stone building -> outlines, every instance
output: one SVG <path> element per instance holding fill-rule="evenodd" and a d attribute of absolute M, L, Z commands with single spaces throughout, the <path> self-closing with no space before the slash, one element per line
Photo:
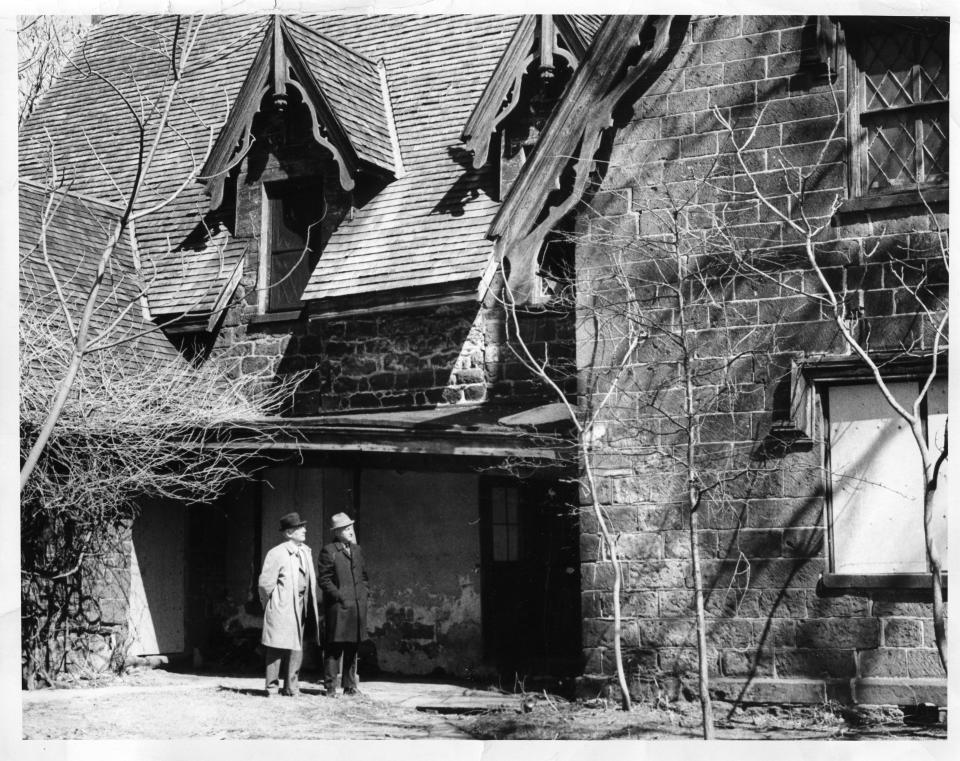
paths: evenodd
<path fill-rule="evenodd" d="M 685 240 L 724 240 L 728 252 L 763 253 L 759 274 L 729 281 L 710 303 L 737 311 L 736 326 L 703 304 L 694 330 L 696 360 L 730 365 L 730 336 L 747 327 L 754 361 L 737 381 L 737 397 L 697 431 L 698 452 L 755 453 L 721 504 L 704 503 L 699 532 L 708 621 L 708 654 L 717 690 L 751 699 L 945 703 L 944 679 L 934 644 L 917 474 L 889 484 L 889 465 L 916 454 L 901 435 L 841 445 L 837 432 L 853 423 L 877 431 L 891 418 L 826 313 L 804 294 L 809 274 L 795 230 L 768 207 L 826 221 L 816 245 L 831 243 L 827 277 L 855 301 L 855 319 L 906 394 L 930 363 L 932 335 L 922 328 L 925 304 L 943 312 L 948 279 L 938 247 L 946 229 L 946 23 L 791 17 L 644 17 L 236 16 L 205 18 L 160 142 L 159 159 L 137 197 L 138 208 L 158 207 L 131 230 L 133 258 L 145 286 L 141 316 L 192 362 L 220 362 L 231 378 L 304 376 L 283 417 L 240 422 L 261 434 L 268 465 L 212 506 L 147 505 L 133 529 L 130 597 L 135 655 L 219 657 L 257 634 L 256 576 L 281 514 L 296 509 L 309 521 L 308 543 L 318 547 L 328 516 L 344 510 L 356 517 L 374 585 L 366 666 L 396 673 L 474 675 L 578 677 L 586 690 L 611 678 L 610 570 L 588 502 L 600 502 L 626 567 L 624 643 L 633 687 L 690 685 L 696 656 L 683 480 L 663 453 L 676 438 L 652 412 L 648 386 L 615 386 L 589 447 L 595 490 L 576 489 L 584 464 L 569 454 L 578 437 L 558 406 L 558 392 L 592 410 L 586 377 L 623 364 L 638 378 L 677 362 L 652 350 L 614 359 L 624 316 L 607 301 L 591 300 L 614 258 L 628 274 L 653 262 L 651 243 L 670 239 L 663 220 L 683 221 Z M 52 152 L 75 197 L 105 198 L 131 188 L 141 136 L 121 96 L 155 98 L 167 76 L 170 40 L 192 28 L 170 17 L 105 17 L 88 33 L 76 75 L 62 77 L 21 131 L 20 177 L 43 182 Z M 946 413 L 945 356 L 922 409 L 932 445 L 943 445 Z M 856 462 L 857 502 L 883 504 L 879 519 L 856 505 L 838 519 L 844 474 L 823 453 Z M 648 308 L 672 319 L 658 291 Z M 803 195 L 796 194 L 790 167 L 802 168 Z M 539 360 L 556 386 L 530 373 Z M 505 291 L 522 309 L 503 309 Z"/>
<path fill-rule="evenodd" d="M 626 568 L 624 643 L 637 689 L 688 690 L 697 667 L 687 489 L 696 481 L 709 667 L 717 693 L 748 699 L 882 703 L 945 702 L 944 679 L 931 620 L 931 574 L 924 543 L 922 471 L 918 447 L 833 319 L 832 292 L 843 326 L 878 363 L 898 403 L 910 405 L 930 383 L 917 408 L 933 458 L 946 454 L 946 345 L 941 323 L 947 311 L 947 24 L 943 20 L 800 17 L 628 18 L 602 28 L 525 172 L 489 230 L 512 265 L 513 292 L 538 300 L 529 275 L 544 258 L 545 220 L 575 216 L 578 367 L 594 381 L 581 381 L 581 402 L 601 420 L 593 435 L 597 492 Z M 597 522 L 584 520 L 580 537 L 585 674 L 612 674 L 611 563 L 604 560 Z M 931 540 L 945 560 L 947 493 L 942 479 L 933 502 Z M 683 467 L 689 441 L 692 469 Z M 633 334 L 632 355 L 622 355 Z"/>

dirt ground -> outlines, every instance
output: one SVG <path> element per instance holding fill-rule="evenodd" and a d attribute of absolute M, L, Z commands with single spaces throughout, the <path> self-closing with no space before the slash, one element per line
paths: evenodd
<path fill-rule="evenodd" d="M 683 702 L 661 707 L 638 704 L 627 714 L 613 705 L 566 704 L 541 700 L 531 712 L 480 716 L 466 720 L 461 726 L 470 736 L 481 739 L 524 740 L 616 740 L 631 739 L 654 740 L 682 740 L 702 737 L 701 721 L 699 704 Z M 898 710 L 862 712 L 844 710 L 837 706 L 756 706 L 737 708 L 728 703 L 714 702 L 714 713 L 717 740 L 924 740 L 947 739 L 946 727 L 942 724 L 917 726 L 906 723 Z"/>
<path fill-rule="evenodd" d="M 523 696 L 461 689 L 455 686 L 382 681 L 363 685 L 367 695 L 332 700 L 323 696 L 320 685 L 309 679 L 302 684 L 304 696 L 263 698 L 258 678 L 251 676 L 173 674 L 157 670 L 139 671 L 92 686 L 22 693 L 24 740 L 73 739 L 170 739 L 211 738 L 235 740 L 260 738 L 357 740 L 362 739 L 472 739 L 537 740 L 692 739 L 700 737 L 698 704 L 679 703 L 658 707 L 640 704 L 627 714 L 604 702 L 574 703 L 544 694 Z M 819 739 L 830 740 L 893 739 L 933 740 L 946 738 L 946 727 L 940 723 L 911 725 L 897 709 L 882 711 L 852 711 L 835 706 L 792 707 L 760 706 L 736 709 L 729 704 L 715 704 L 717 739 Z"/>

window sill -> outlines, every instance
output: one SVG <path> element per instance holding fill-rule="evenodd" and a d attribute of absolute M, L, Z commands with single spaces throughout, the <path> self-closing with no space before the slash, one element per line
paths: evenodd
<path fill-rule="evenodd" d="M 872 195 L 867 195 L 849 199 L 844 202 L 838 210 L 838 214 L 843 215 L 903 207 L 928 205 L 933 206 L 946 203 L 949 199 L 949 189 L 946 185 L 921 190 L 912 190 Z"/>
<path fill-rule="evenodd" d="M 283 322 L 287 322 L 299 319 L 302 310 L 288 310 L 282 311 L 263 313 L 257 313 L 250 316 L 249 321 L 252 324 L 265 324 Z"/>
<path fill-rule="evenodd" d="M 820 583 L 824 590 L 832 591 L 881 589 L 926 590 L 930 589 L 932 582 L 932 575 L 928 573 L 859 574 L 847 574 L 825 573 L 821 576 Z M 948 574 L 944 571 L 941 576 L 944 590 L 947 589 Z"/>

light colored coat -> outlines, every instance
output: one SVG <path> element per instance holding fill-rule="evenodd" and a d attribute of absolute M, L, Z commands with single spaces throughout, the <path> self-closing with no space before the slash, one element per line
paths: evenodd
<path fill-rule="evenodd" d="M 296 604 L 300 563 L 297 557 L 297 545 L 290 540 L 270 549 L 266 556 L 258 582 L 259 597 L 264 610 L 264 621 L 261 644 L 277 649 L 302 650 L 305 633 L 312 635 L 319 645 L 319 622 L 316 579 L 310 547 L 301 544 L 306 572 L 305 615 L 301 615 L 300 606 Z"/>

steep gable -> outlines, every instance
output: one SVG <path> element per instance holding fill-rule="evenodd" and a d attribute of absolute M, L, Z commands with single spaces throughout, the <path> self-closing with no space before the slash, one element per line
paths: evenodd
<path fill-rule="evenodd" d="M 297 91 L 311 112 L 313 139 L 332 153 L 338 165 L 341 187 L 352 191 L 361 162 L 369 163 L 374 170 L 395 172 L 396 168 L 385 104 L 386 96 L 376 64 L 300 24 L 274 16 L 267 27 L 253 63 L 226 121 L 201 172 L 201 176 L 209 185 L 213 209 L 221 205 L 225 177 L 237 154 L 244 154 L 253 141 L 252 124 L 265 96 L 270 95 L 278 109 L 283 109 L 291 90 Z"/>
<path fill-rule="evenodd" d="M 522 102 L 529 108 L 531 97 L 554 101 L 559 98 L 570 74 L 584 57 L 586 42 L 577 26 L 565 15 L 524 16 L 464 127 L 461 138 L 472 153 L 474 167 L 482 166 L 487 161 L 491 137 Z M 541 104 L 541 108 L 549 109 L 552 103 Z M 554 81 L 559 75 L 564 78 L 559 82 Z"/>
<path fill-rule="evenodd" d="M 383 85 L 380 66 L 375 62 L 303 24 L 295 18 L 284 19 L 284 29 L 294 43 L 293 53 L 302 55 L 304 63 L 315 78 L 343 126 L 360 158 L 396 174 L 399 169 L 397 158 L 394 154 L 390 122 L 387 106 L 389 95 Z"/>
<path fill-rule="evenodd" d="M 551 116 L 531 158 L 522 168 L 519 176 L 490 226 L 489 235 L 496 240 L 496 253 L 484 278 L 485 285 L 493 281 L 493 273 L 507 259 L 509 263 L 508 285 L 518 304 L 541 299 L 535 288 L 541 251 L 547 236 L 584 197 L 604 131 L 613 124 L 614 110 L 626 93 L 646 82 L 649 74 L 668 54 L 675 16 L 614 16 L 607 19 L 597 32 L 585 62 L 576 72 L 561 103 Z M 567 177 L 561 184 L 561 175 L 566 169 Z"/>

